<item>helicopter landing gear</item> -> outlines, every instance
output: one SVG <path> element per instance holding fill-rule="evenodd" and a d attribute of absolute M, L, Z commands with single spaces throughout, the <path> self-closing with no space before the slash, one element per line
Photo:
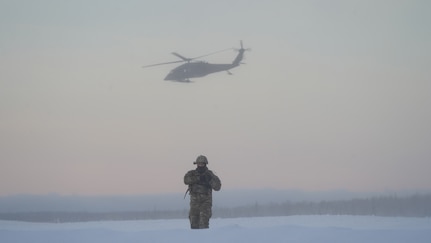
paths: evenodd
<path fill-rule="evenodd" d="M 192 81 L 188 79 L 183 79 L 185 80 L 176 80 L 177 82 L 186 83 L 191 83 Z"/>

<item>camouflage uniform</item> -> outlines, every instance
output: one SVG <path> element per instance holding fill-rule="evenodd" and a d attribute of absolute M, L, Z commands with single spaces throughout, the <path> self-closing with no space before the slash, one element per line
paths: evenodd
<path fill-rule="evenodd" d="M 221 187 L 221 181 L 212 171 L 208 169 L 206 165 L 207 161 L 205 156 L 199 156 L 195 163 L 197 164 L 203 161 L 205 162 L 205 166 L 198 166 L 195 170 L 191 170 L 186 173 L 184 177 L 184 183 L 189 186 L 190 200 L 190 206 L 189 217 L 192 230 L 193 229 L 198 229 L 209 228 L 209 220 L 212 214 L 212 190 L 219 191 Z"/>

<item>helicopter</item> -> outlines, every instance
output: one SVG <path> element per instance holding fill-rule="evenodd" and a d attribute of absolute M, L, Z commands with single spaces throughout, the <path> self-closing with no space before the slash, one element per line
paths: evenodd
<path fill-rule="evenodd" d="M 187 58 L 175 52 L 170 53 L 172 54 L 181 59 L 181 60 L 169 62 L 160 63 L 143 66 L 141 68 L 146 68 L 156 66 L 169 64 L 185 62 L 185 63 L 171 70 L 164 80 L 180 82 L 190 82 L 190 78 L 194 78 L 203 77 L 209 74 L 222 71 L 226 71 L 229 75 L 233 75 L 229 70 L 236 67 L 240 65 L 244 55 L 244 52 L 248 50 L 243 48 L 243 44 L 241 39 L 240 44 L 240 49 L 237 49 L 238 53 L 237 55 L 231 64 L 212 64 L 207 62 L 201 61 L 193 61 L 196 59 L 232 49 L 232 48 L 225 49 L 200 56 L 192 58 Z"/>

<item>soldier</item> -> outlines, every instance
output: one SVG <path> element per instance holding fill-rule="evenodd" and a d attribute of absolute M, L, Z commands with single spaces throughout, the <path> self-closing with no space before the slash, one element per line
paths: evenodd
<path fill-rule="evenodd" d="M 221 188 L 221 181 L 212 171 L 207 168 L 208 161 L 206 157 L 202 155 L 199 155 L 194 163 L 198 166 L 195 170 L 191 170 L 186 173 L 184 177 L 184 182 L 188 187 L 188 191 L 190 195 L 190 209 L 189 214 L 190 224 L 192 229 L 200 229 L 209 228 L 209 220 L 212 214 L 212 190 L 219 191 Z"/>

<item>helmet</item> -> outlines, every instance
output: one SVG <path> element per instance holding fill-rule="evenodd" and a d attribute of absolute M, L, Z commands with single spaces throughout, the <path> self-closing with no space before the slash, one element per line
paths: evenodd
<path fill-rule="evenodd" d="M 195 162 L 192 163 L 194 164 L 201 163 L 208 164 L 208 161 L 206 157 L 207 156 L 201 155 L 199 156 L 198 156 Z"/>

